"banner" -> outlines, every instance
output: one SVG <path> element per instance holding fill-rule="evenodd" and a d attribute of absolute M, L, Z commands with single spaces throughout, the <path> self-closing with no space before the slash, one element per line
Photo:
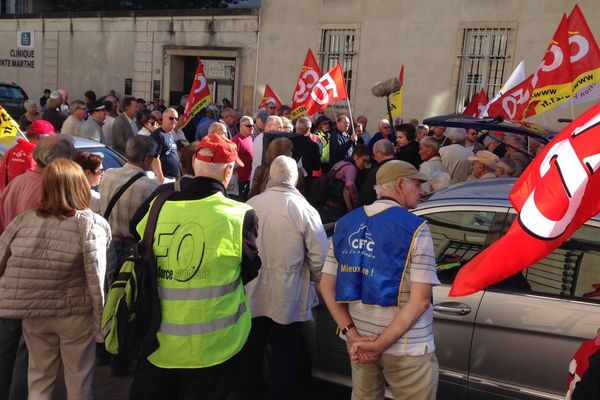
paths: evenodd
<path fill-rule="evenodd" d="M 486 93 L 482 87 L 479 93 L 475 94 L 472 99 L 463 112 L 463 115 L 467 115 L 475 117 L 481 116 L 482 112 L 486 112 L 486 107 L 488 103 L 488 98 Z"/>
<path fill-rule="evenodd" d="M 524 61 L 521 61 L 498 92 L 483 108 L 480 112 L 479 117 L 488 117 L 488 110 L 491 104 L 493 103 L 509 90 L 516 86 L 525 80 L 525 68 Z"/>
<path fill-rule="evenodd" d="M 267 84 L 265 88 L 265 91 L 262 99 L 259 105 L 258 109 L 261 110 L 266 107 L 267 103 L 271 100 L 275 102 L 275 106 L 277 110 L 281 107 L 282 103 L 278 97 L 268 84 Z"/>
<path fill-rule="evenodd" d="M 321 71 L 311 50 L 309 48 L 302 67 L 297 84 L 293 96 L 291 109 L 292 107 L 291 116 L 293 121 L 306 114 L 306 109 L 304 105 L 309 96 L 312 89 L 322 75 Z"/>
<path fill-rule="evenodd" d="M 558 247 L 574 233 L 581 225 L 600 211 L 600 198 L 597 194 L 600 189 L 600 106 L 599 103 L 572 122 L 556 136 L 532 162 L 513 187 L 510 197 L 511 202 L 518 213 L 516 218 L 506 235 L 476 256 L 459 271 L 450 292 L 450 296 L 461 296 L 474 293 L 511 276 L 539 261 Z"/>
<path fill-rule="evenodd" d="M 568 24 L 567 16 L 565 14 L 555 32 L 540 66 L 534 76 L 532 83 L 533 90 L 525 116 L 526 117 L 541 114 L 557 106 L 570 100 L 572 95 L 570 51 L 569 45 Z"/>
<path fill-rule="evenodd" d="M 0 104 L 0 145 L 5 146 L 9 148 L 13 146 L 16 139 L 17 135 L 21 134 L 19 125 Z"/>
<path fill-rule="evenodd" d="M 209 105 L 212 101 L 211 95 L 204 72 L 202 63 L 200 57 L 198 57 L 198 66 L 194 77 L 194 81 L 191 88 L 186 106 L 182 116 L 183 124 L 180 128 L 185 127 L 190 120 L 201 110 Z"/>
<path fill-rule="evenodd" d="M 399 75 L 400 89 L 390 95 L 390 105 L 391 111 L 392 121 L 390 121 L 391 124 L 395 124 L 396 119 L 401 116 L 403 105 L 403 92 L 404 84 L 403 86 L 404 70 L 404 65 L 402 65 L 401 70 Z"/>
<path fill-rule="evenodd" d="M 317 83 L 314 86 L 305 104 L 307 114 L 312 115 L 326 108 L 328 105 L 347 98 L 347 92 L 341 65 L 338 64 L 321 77 Z"/>

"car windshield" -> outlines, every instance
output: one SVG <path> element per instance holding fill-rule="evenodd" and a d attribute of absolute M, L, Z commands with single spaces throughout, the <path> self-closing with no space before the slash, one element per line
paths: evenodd
<path fill-rule="evenodd" d="M 13 86 L 7 85 L 0 85 L 0 99 L 13 99 L 17 100 L 24 99 L 25 95 L 21 88 Z"/>

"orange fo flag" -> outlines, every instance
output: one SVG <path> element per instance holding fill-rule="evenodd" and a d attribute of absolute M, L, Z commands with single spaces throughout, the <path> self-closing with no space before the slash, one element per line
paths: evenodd
<path fill-rule="evenodd" d="M 260 104 L 259 105 L 259 111 L 267 106 L 267 104 L 271 104 L 275 105 L 276 109 L 280 108 L 282 104 L 280 100 L 276 94 L 271 88 L 268 84 L 267 84 L 265 88 L 265 91 L 262 99 Z"/>
<path fill-rule="evenodd" d="M 308 98 L 305 104 L 307 114 L 312 115 L 324 109 L 329 105 L 337 101 L 347 99 L 347 92 L 345 84 L 344 76 L 341 65 L 338 64 L 321 77 L 312 89 Z"/>
<path fill-rule="evenodd" d="M 321 77 L 322 73 L 312 52 L 309 48 L 302 67 L 292 100 L 292 109 L 291 114 L 292 120 L 295 120 L 306 113 L 305 103 L 309 96 L 313 87 Z"/>
<path fill-rule="evenodd" d="M 463 112 L 463 115 L 466 115 L 476 117 L 480 116 L 481 111 L 485 108 L 489 101 L 486 93 L 482 87 L 479 93 L 475 94 L 472 99 Z"/>
<path fill-rule="evenodd" d="M 198 57 L 198 66 L 194 77 L 194 81 L 191 88 L 186 106 L 182 116 L 184 122 L 181 128 L 182 128 L 201 110 L 209 105 L 212 101 L 211 95 L 204 72 L 202 63 L 200 57 Z"/>
<path fill-rule="evenodd" d="M 572 96 L 572 82 L 568 28 L 568 22 L 566 14 L 565 14 L 556 30 L 548 48 L 540 65 L 532 80 L 532 84 L 533 90 L 525 116 L 527 117 L 540 114 L 570 100 Z"/>

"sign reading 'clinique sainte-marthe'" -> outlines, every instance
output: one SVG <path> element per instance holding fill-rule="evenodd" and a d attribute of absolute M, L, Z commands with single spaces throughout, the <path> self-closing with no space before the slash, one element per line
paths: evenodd
<path fill-rule="evenodd" d="M 0 58 L 0 67 L 21 68 L 35 68 L 35 50 L 19 49 L 10 49 L 9 54 L 11 58 Z"/>

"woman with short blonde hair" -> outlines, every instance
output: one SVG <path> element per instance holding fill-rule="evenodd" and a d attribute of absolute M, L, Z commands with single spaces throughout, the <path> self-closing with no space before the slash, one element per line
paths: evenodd
<path fill-rule="evenodd" d="M 111 235 L 110 228 L 105 219 L 89 210 L 90 187 L 81 167 L 72 160 L 58 159 L 46 166 L 42 176 L 42 201 L 38 209 L 25 212 L 14 219 L 0 237 L 0 318 L 22 319 L 23 334 L 29 353 L 28 388 L 30 398 L 43 399 L 51 398 L 62 361 L 68 398 L 86 399 L 93 398 L 92 382 L 95 359 L 95 341 L 102 342 L 103 338 L 100 328 L 103 300 L 103 286 L 106 267 L 106 252 Z"/>

